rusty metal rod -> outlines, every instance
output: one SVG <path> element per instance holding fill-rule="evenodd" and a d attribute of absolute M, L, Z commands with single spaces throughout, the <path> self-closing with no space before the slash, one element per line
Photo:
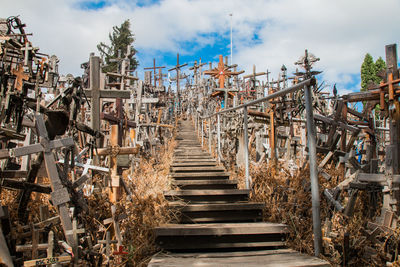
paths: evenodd
<path fill-rule="evenodd" d="M 220 142 L 221 144 L 220 131 L 220 116 L 218 113 L 217 118 L 217 150 L 219 162 L 221 160 L 220 156 L 221 152 L 221 147 Z"/>
<path fill-rule="evenodd" d="M 297 84 L 293 86 L 276 92 L 269 95 L 265 97 L 248 102 L 232 108 L 222 110 L 213 114 L 203 117 L 204 119 L 209 118 L 218 114 L 221 114 L 236 110 L 241 109 L 245 107 L 268 101 L 275 98 L 283 96 L 287 94 L 292 93 L 301 89 L 305 86 L 312 85 L 314 85 L 316 81 L 315 78 L 311 78 Z"/>

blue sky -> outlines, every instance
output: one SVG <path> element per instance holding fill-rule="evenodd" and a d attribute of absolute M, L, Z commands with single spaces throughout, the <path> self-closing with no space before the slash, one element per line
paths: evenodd
<path fill-rule="evenodd" d="M 27 31 L 34 34 L 31 38 L 33 45 L 41 48 L 41 52 L 57 55 L 60 59 L 60 73 L 78 75 L 82 74 L 80 64 L 88 59 L 90 52 L 96 52 L 96 44 L 106 41 L 113 26 L 119 25 L 126 19 L 131 19 L 132 30 L 136 37 L 135 46 L 139 52 L 137 56 L 139 60 L 139 75 L 143 75 L 142 67 L 151 67 L 155 57 L 158 65 L 163 65 L 169 68 L 176 64 L 176 54 L 180 52 L 180 61 L 191 65 L 201 57 L 203 62 L 217 61 L 219 53 L 229 57 L 230 49 L 230 19 L 229 14 L 233 12 L 233 62 L 239 64 L 238 68 L 250 73 L 254 63 L 259 71 L 271 71 L 271 77 L 277 79 L 282 63 L 287 66 L 289 73 L 295 71 L 294 63 L 307 49 L 321 59 L 316 65 L 316 69 L 324 71 L 320 78 L 332 87 L 335 82 L 341 94 L 359 90 L 360 85 L 359 72 L 364 55 L 368 52 L 376 59 L 380 56 L 384 57 L 384 45 L 399 42 L 400 32 L 400 17 L 397 13 L 400 8 L 400 0 L 358 0 L 346 1 L 310 0 L 306 1 L 296 0 L 254 0 L 250 1 L 232 0 L 169 0 L 159 1 L 145 0 L 131 1 L 127 0 L 95 1 L 69 0 L 44 0 L 36 2 L 28 0 L 5 0 L 0 11 L 0 17 L 20 15 L 23 22 L 27 24 Z"/>

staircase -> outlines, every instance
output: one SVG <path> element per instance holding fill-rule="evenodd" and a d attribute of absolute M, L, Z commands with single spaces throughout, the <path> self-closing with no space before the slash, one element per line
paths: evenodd
<path fill-rule="evenodd" d="M 170 208 L 175 210 L 179 215 L 176 223 L 163 225 L 155 229 L 156 242 L 165 252 L 154 256 L 148 266 L 152 267 L 159 266 L 241 266 L 245 264 L 253 266 L 330 266 L 328 263 L 317 258 L 301 254 L 289 249 L 285 249 L 285 237 L 288 232 L 286 225 L 273 223 L 261 222 L 263 204 L 259 203 L 249 202 L 249 190 L 238 189 L 236 180 L 229 179 L 229 174 L 224 167 L 219 166 L 209 153 L 203 151 L 190 121 L 180 121 L 177 137 L 178 144 L 175 150 L 173 163 L 170 172 L 175 190 L 164 192 L 165 197 L 169 202 Z"/>

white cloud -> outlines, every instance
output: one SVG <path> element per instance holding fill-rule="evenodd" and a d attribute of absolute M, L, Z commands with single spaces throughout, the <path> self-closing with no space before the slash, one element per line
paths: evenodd
<path fill-rule="evenodd" d="M 258 71 L 271 70 L 273 77 L 277 77 L 281 65 L 285 64 L 290 72 L 295 70 L 294 62 L 303 54 L 306 48 L 322 60 L 316 64 L 316 69 L 324 70 L 324 78 L 331 84 L 336 82 L 342 86 L 351 83 L 357 83 L 356 77 L 365 53 L 369 52 L 376 58 L 384 55 L 384 45 L 399 42 L 400 30 L 400 18 L 397 13 L 400 8 L 400 2 L 396 0 L 355 0 L 351 1 L 339 0 L 334 1 L 322 0 L 301 1 L 297 0 L 265 1 L 260 0 L 248 1 L 232 0 L 212 1 L 168 0 L 153 4 L 147 0 L 144 6 L 137 6 L 134 2 L 113 0 L 104 8 L 97 10 L 83 10 L 79 8 L 81 1 L 55 0 L 32 1 L 28 0 L 12 1 L 5 0 L 0 11 L 0 18 L 20 14 L 22 21 L 27 24 L 27 31 L 35 33 L 32 38 L 34 45 L 39 46 L 42 52 L 58 55 L 61 60 L 60 70 L 66 73 L 81 74 L 80 64 L 88 59 L 89 53 L 96 50 L 96 44 L 107 39 L 112 26 L 121 24 L 126 18 L 131 20 L 136 38 L 136 45 L 139 51 L 180 52 L 183 42 L 198 41 L 193 47 L 194 53 L 185 47 L 187 54 L 193 53 L 194 60 L 202 56 L 195 54 L 199 47 L 221 41 L 218 36 L 229 38 L 230 21 L 228 14 L 233 12 L 234 38 L 234 61 L 248 73 L 252 71 L 252 65 L 256 64 Z M 155 53 L 151 55 L 139 55 L 146 60 L 159 56 Z M 250 41 L 257 34 L 257 42 Z M 211 32 L 214 37 L 206 38 Z"/>

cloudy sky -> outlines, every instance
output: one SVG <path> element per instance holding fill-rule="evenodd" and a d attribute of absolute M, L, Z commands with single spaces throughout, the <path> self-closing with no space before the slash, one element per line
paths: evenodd
<path fill-rule="evenodd" d="M 254 63 L 258 71 L 271 71 L 271 78 L 277 78 L 281 65 L 285 64 L 290 72 L 295 70 L 294 63 L 307 49 L 321 59 L 314 68 L 325 72 L 319 78 L 332 85 L 336 82 L 340 93 L 359 90 L 359 70 L 364 57 L 368 51 L 376 60 L 379 56 L 384 57 L 384 48 L 386 44 L 399 43 L 400 35 L 400 0 L 394 0 L 273 0 L 245 0 L 167 0 L 163 1 L 145 0 L 113 0 L 109 1 L 61 0 L 1 0 L 0 18 L 19 14 L 22 21 L 27 24 L 26 31 L 34 35 L 29 39 L 45 53 L 57 55 L 60 59 L 60 73 L 67 74 L 81 75 L 80 64 L 88 60 L 90 52 L 97 52 L 96 46 L 99 42 L 108 40 L 108 35 L 114 25 L 120 25 L 126 18 L 131 20 L 132 30 L 136 37 L 135 46 L 138 51 L 139 67 L 139 74 L 143 74 L 143 67 L 150 67 L 156 57 L 157 64 L 170 67 L 176 63 L 176 55 L 179 51 L 181 62 L 192 64 L 201 57 L 203 62 L 217 61 L 219 54 L 230 56 L 230 13 L 232 13 L 233 37 L 233 63 L 237 63 L 246 73 L 250 73 Z"/>

